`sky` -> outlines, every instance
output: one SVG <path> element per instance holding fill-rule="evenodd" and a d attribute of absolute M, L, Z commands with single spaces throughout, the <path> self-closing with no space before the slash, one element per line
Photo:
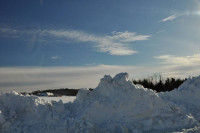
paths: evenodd
<path fill-rule="evenodd" d="M 133 78 L 144 78 L 156 73 L 164 76 L 162 77 L 174 77 L 181 78 L 199 75 L 200 59 L 200 25 L 200 0 L 169 0 L 165 1 L 157 0 L 86 0 L 22 0 L 18 1 L 14 0 L 0 0 L 0 7 L 0 92 L 15 90 L 18 91 L 29 91 L 42 89 L 69 88 L 93 88 L 97 86 L 99 81 L 105 74 L 114 75 L 121 72 L 128 72 L 131 80 Z"/>

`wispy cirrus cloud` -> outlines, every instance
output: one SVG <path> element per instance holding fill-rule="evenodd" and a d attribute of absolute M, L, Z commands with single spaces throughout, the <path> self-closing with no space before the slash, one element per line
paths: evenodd
<path fill-rule="evenodd" d="M 171 65 L 175 65 L 186 66 L 190 65 L 192 66 L 196 65 L 200 65 L 200 54 L 194 54 L 196 55 L 182 57 L 170 55 L 163 55 L 155 57 L 155 58 L 161 60 L 162 62 L 160 63 Z"/>
<path fill-rule="evenodd" d="M 162 33 L 166 31 L 165 29 L 161 30 L 160 30 L 155 33 L 157 34 Z"/>
<path fill-rule="evenodd" d="M 51 59 L 54 60 L 60 59 L 60 56 L 52 56 Z"/>
<path fill-rule="evenodd" d="M 177 14 L 172 14 L 174 15 L 171 15 L 167 17 L 166 17 L 159 21 L 159 22 L 163 22 L 175 20 L 178 16 L 181 16 Z"/>
<path fill-rule="evenodd" d="M 53 41 L 53 42 L 57 41 L 61 41 L 66 43 L 67 41 L 84 42 L 88 42 L 94 45 L 92 46 L 98 49 L 97 50 L 97 51 L 102 52 L 107 52 L 111 55 L 129 55 L 137 53 L 137 51 L 132 49 L 129 47 L 133 42 L 137 41 L 148 40 L 150 36 L 148 35 L 138 35 L 134 32 L 124 31 L 126 32 L 117 32 L 115 31 L 111 33 L 113 34 L 107 35 L 100 35 L 90 34 L 82 31 L 74 30 L 65 30 L 45 29 L 27 30 L 23 30 L 7 28 L 1 28 L 0 31 L 0 35 L 3 36 L 7 36 L 15 38 L 21 38 L 25 39 L 29 38 L 26 36 L 37 36 L 37 41 L 42 41 L 48 43 L 49 41 Z"/>
<path fill-rule="evenodd" d="M 200 69 L 200 54 L 195 54 L 191 56 L 181 56 L 168 55 L 164 55 L 153 57 L 156 59 L 160 60 L 161 67 L 165 67 L 170 72 L 169 75 L 176 77 L 182 77 L 184 75 L 185 77 L 190 76 L 197 76 L 200 72 L 199 67 Z"/>
<path fill-rule="evenodd" d="M 180 12 L 178 12 L 162 19 L 158 22 L 161 22 L 172 21 L 178 18 L 179 17 L 183 16 L 187 16 L 196 15 L 194 16 L 198 15 L 199 17 L 200 13 L 200 1 L 199 0 L 195 0 L 193 1 L 195 5 L 195 7 L 193 7 L 193 9 L 188 10 Z"/>

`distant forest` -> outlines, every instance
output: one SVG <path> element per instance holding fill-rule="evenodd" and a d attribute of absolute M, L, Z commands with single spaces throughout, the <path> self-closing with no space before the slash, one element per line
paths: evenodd
<path fill-rule="evenodd" d="M 165 79 L 160 75 L 152 75 L 154 76 L 150 76 L 147 78 L 141 79 L 135 80 L 137 79 L 134 79 L 131 81 L 135 84 L 140 84 L 144 86 L 146 88 L 151 89 L 157 92 L 162 92 L 171 91 L 179 87 L 183 82 L 187 80 L 186 78 L 184 79 L 166 78 Z M 73 89 L 64 88 L 60 89 L 56 89 L 44 90 L 40 91 L 40 90 L 29 93 L 30 95 L 45 96 L 76 96 L 79 90 L 80 89 Z M 88 90 L 92 91 L 93 89 L 91 88 Z M 48 95 L 48 94 L 52 94 L 53 95 Z M 23 93 L 21 94 L 25 94 L 27 93 Z"/>
<path fill-rule="evenodd" d="M 187 78 L 183 79 L 167 78 L 164 79 L 161 75 L 152 75 L 154 76 L 150 76 L 147 78 L 136 80 L 134 79 L 131 81 L 135 84 L 140 84 L 144 86 L 146 88 L 151 89 L 157 92 L 162 92 L 171 91 L 179 87 L 183 82 L 187 80 Z"/>

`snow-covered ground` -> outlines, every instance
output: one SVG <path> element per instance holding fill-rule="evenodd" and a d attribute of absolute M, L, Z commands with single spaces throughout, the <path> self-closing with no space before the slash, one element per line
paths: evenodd
<path fill-rule="evenodd" d="M 128 79 L 128 73 L 120 73 L 113 78 L 107 74 L 101 80 L 98 86 L 93 91 L 85 90 L 80 90 L 77 95 L 76 99 L 72 102 L 63 103 L 62 101 L 58 101 L 47 102 L 43 98 L 29 95 L 23 96 L 15 92 L 9 93 L 2 93 L 0 96 L 0 132 L 5 133 L 67 133 L 114 133 L 170 133 L 174 132 L 195 133 L 200 133 L 200 113 L 199 115 L 200 107 L 200 77 L 189 79 L 177 89 L 171 92 L 157 94 L 153 91 L 145 88 L 139 85 L 135 85 L 130 81 Z"/>
<path fill-rule="evenodd" d="M 42 96 L 44 97 L 39 97 L 40 99 L 44 99 L 44 100 L 49 102 L 53 101 L 57 101 L 57 102 L 61 100 L 63 103 L 73 102 L 74 101 L 76 97 L 74 96 L 69 96 L 55 97 L 46 97 Z"/>

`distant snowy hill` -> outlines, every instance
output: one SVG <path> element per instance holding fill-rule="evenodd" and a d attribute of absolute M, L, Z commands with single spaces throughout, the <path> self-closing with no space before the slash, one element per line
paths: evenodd
<path fill-rule="evenodd" d="M 76 99 L 72 102 L 64 103 L 62 101 L 56 102 L 57 101 L 48 102 L 35 96 L 25 95 L 26 96 L 21 95 L 16 92 L 0 94 L 0 133 L 7 133 L 67 133 L 65 132 L 74 133 L 137 133 L 170 133 L 175 132 L 200 133 L 200 117 L 199 113 L 200 109 L 200 77 L 192 78 L 183 83 L 179 88 L 170 92 L 161 93 L 157 93 L 140 85 L 135 85 L 130 81 L 128 79 L 128 73 L 121 73 L 113 77 L 106 75 L 101 80 L 98 86 L 93 91 L 85 90 L 80 90 L 77 95 Z"/>

